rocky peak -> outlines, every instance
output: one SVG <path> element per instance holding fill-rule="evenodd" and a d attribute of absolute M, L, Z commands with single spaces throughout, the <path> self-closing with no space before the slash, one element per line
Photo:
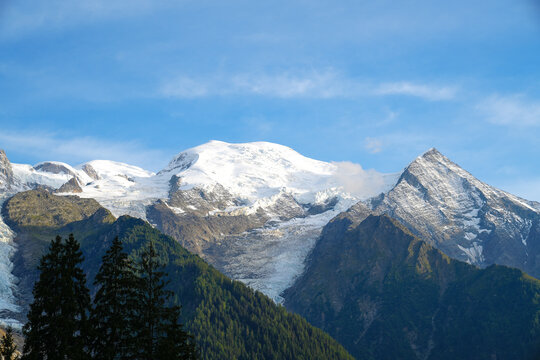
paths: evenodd
<path fill-rule="evenodd" d="M 57 162 L 43 162 L 34 166 L 34 169 L 38 171 L 46 172 L 54 174 L 67 174 L 75 177 L 78 175 L 66 164 L 65 164 Z"/>
<path fill-rule="evenodd" d="M 432 176 L 436 173 L 446 173 L 450 171 L 462 173 L 468 173 L 441 153 L 436 148 L 432 148 L 427 151 L 418 157 L 407 166 L 403 172 L 402 177 L 408 175 L 414 175 L 423 177 Z"/>
<path fill-rule="evenodd" d="M 82 167 L 82 169 L 91 179 L 96 180 L 100 180 L 100 177 L 94 168 L 89 164 L 84 164 Z"/>
<path fill-rule="evenodd" d="M 405 169 L 394 188 L 382 196 L 372 199 L 368 203 L 374 212 L 387 214 L 403 223 L 414 233 L 418 235 L 450 256 L 480 266 L 499 264 L 516 267 L 536 275 L 540 274 L 540 260 L 537 265 L 534 253 L 540 254 L 537 244 L 540 240 L 535 237 L 534 229 L 539 220 L 540 215 L 534 204 L 488 185 L 479 180 L 433 148 L 417 158 Z"/>
<path fill-rule="evenodd" d="M 55 193 L 82 193 L 82 189 L 79 182 L 76 177 L 72 177 L 70 180 L 63 184 L 60 188 L 55 191 Z"/>
<path fill-rule="evenodd" d="M 9 188 L 10 187 L 13 180 L 13 172 L 11 164 L 4 151 L 0 149 L 0 186 L 4 185 L 5 186 Z"/>

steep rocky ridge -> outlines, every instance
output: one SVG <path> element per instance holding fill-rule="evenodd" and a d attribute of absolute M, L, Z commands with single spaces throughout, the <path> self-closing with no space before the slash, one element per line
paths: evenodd
<path fill-rule="evenodd" d="M 411 163 L 404 171 L 395 186 L 390 191 L 366 202 L 377 213 L 384 213 L 398 220 L 413 232 L 454 258 L 481 266 L 500 264 L 522 269 L 534 276 L 540 277 L 540 213 L 534 203 L 517 197 L 483 183 L 444 156 L 435 149 L 431 149 Z"/>
<path fill-rule="evenodd" d="M 4 150 L 0 149 L 0 188 L 4 187 L 9 189 L 10 188 L 13 181 L 13 170 L 11 164 L 4 151 Z"/>
<path fill-rule="evenodd" d="M 55 162 L 50 161 L 46 162 L 43 162 L 36 165 L 33 168 L 38 171 L 55 174 L 63 174 L 70 175 L 74 177 L 78 177 L 76 171 L 68 165 L 60 162 Z"/>
<path fill-rule="evenodd" d="M 69 181 L 64 184 L 59 188 L 54 192 L 56 193 L 82 193 L 82 189 L 79 182 L 76 177 L 72 177 Z"/>
<path fill-rule="evenodd" d="M 290 289 L 285 291 L 285 306 L 307 318 L 310 322 L 326 331 L 340 341 L 356 358 L 365 359 L 533 359 L 539 355 L 540 335 L 540 282 L 518 270 L 496 265 L 481 269 L 450 258 L 410 233 L 405 227 L 387 216 L 366 215 L 366 209 L 358 206 L 356 216 L 352 218 L 345 214 L 331 221 L 324 229 L 309 258 L 306 270 Z"/>

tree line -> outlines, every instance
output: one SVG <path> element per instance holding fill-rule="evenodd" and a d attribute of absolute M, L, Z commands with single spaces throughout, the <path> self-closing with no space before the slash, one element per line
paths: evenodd
<path fill-rule="evenodd" d="M 54 360 L 88 360 L 92 359 L 117 360 L 198 359 L 198 353 L 193 337 L 185 330 L 179 320 L 181 307 L 170 305 L 173 294 L 166 289 L 167 282 L 152 241 L 144 248 L 138 262 L 132 261 L 124 251 L 121 241 L 116 237 L 102 259 L 102 263 L 94 281 L 97 291 L 92 300 L 86 284 L 86 275 L 82 269 L 83 255 L 78 243 L 71 234 L 65 241 L 59 235 L 50 244 L 48 253 L 42 257 L 39 267 L 40 275 L 33 289 L 34 300 L 28 314 L 28 321 L 23 328 L 25 342 L 21 360 L 35 360 L 39 359 Z"/>

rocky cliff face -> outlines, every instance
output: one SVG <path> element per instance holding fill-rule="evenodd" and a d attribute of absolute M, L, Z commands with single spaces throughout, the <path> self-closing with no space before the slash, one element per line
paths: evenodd
<path fill-rule="evenodd" d="M 65 164 L 57 162 L 52 162 L 48 161 L 50 162 L 43 162 L 34 166 L 35 171 L 40 171 L 49 173 L 54 174 L 66 174 L 74 177 L 78 176 L 74 169 L 70 169 L 70 167 Z"/>
<path fill-rule="evenodd" d="M 69 181 L 64 184 L 54 192 L 58 193 L 82 193 L 82 189 L 79 182 L 76 177 L 72 177 Z"/>
<path fill-rule="evenodd" d="M 305 273 L 284 293 L 285 306 L 305 317 L 313 324 L 325 330 L 343 344 L 352 355 L 360 359 L 496 359 L 534 358 L 540 342 L 540 326 L 534 319 L 540 315 L 540 306 L 536 299 L 540 294 L 540 282 L 517 270 L 501 266 L 493 266 L 481 270 L 465 263 L 451 259 L 427 243 L 414 236 L 401 224 L 385 215 L 377 216 L 370 215 L 359 223 L 359 216 L 344 214 L 330 222 L 324 229 L 308 259 Z M 358 206 L 355 215 L 366 216 L 366 209 Z"/>
<path fill-rule="evenodd" d="M 533 203 L 517 197 L 483 183 L 441 154 L 435 149 L 431 149 L 411 163 L 402 174 L 394 188 L 367 203 L 374 212 L 388 215 L 398 220 L 413 232 L 421 237 L 453 258 L 481 266 L 500 264 L 519 268 L 535 276 L 540 276 L 540 213 Z"/>
<path fill-rule="evenodd" d="M 12 183 L 14 178 L 13 171 L 11 164 L 4 151 L 0 149 L 0 187 L 9 188 L 11 188 Z"/>

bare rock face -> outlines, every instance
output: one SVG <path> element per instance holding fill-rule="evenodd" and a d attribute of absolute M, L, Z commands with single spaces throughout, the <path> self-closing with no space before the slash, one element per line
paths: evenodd
<path fill-rule="evenodd" d="M 44 162 L 34 166 L 34 170 L 41 171 L 56 174 L 66 174 L 71 175 L 75 177 L 78 175 L 73 172 L 73 171 L 64 165 L 63 165 L 59 163 L 49 162 Z"/>
<path fill-rule="evenodd" d="M 94 180 L 100 180 L 100 177 L 94 168 L 89 164 L 84 164 L 86 165 L 83 165 L 82 169 L 88 176 Z"/>
<path fill-rule="evenodd" d="M 4 151 L 0 149 L 0 186 L 5 186 L 6 188 L 10 188 L 13 181 L 13 172 L 11 164 Z"/>
<path fill-rule="evenodd" d="M 73 177 L 69 180 L 69 181 L 63 184 L 60 188 L 55 191 L 55 193 L 82 193 L 82 189 L 77 178 Z"/>
<path fill-rule="evenodd" d="M 444 156 L 435 149 L 431 149 L 411 163 L 402 174 L 395 187 L 388 192 L 368 202 L 371 209 L 377 213 L 387 214 L 401 222 L 414 233 L 452 257 L 479 266 L 498 264 L 516 267 L 536 277 L 540 276 L 540 212 L 536 204 L 512 195 L 483 183 Z"/>
<path fill-rule="evenodd" d="M 166 234 L 171 236 L 178 240 L 181 244 L 189 250 L 198 254 L 203 255 L 207 247 L 211 244 L 230 234 L 239 234 L 251 229 L 263 226 L 267 219 L 263 214 L 256 214 L 248 215 L 242 214 L 217 216 L 219 215 L 202 215 L 194 211 L 183 214 L 176 214 L 165 201 L 160 200 L 147 208 L 147 217 L 149 221 Z"/>
<path fill-rule="evenodd" d="M 167 203 L 171 206 L 185 212 L 193 213 L 200 216 L 204 216 L 213 211 L 222 211 L 229 207 L 238 206 L 242 204 L 228 191 L 221 184 L 216 184 L 211 187 L 197 187 L 187 190 L 180 190 L 181 179 L 174 175 L 170 181 L 169 199 Z"/>

